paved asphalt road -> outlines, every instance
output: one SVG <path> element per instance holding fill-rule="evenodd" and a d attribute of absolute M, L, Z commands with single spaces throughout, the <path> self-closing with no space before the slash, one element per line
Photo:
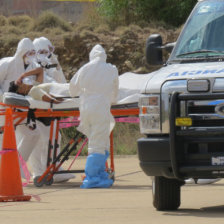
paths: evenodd
<path fill-rule="evenodd" d="M 189 185 L 182 187 L 182 203 L 179 211 L 169 212 L 157 212 L 152 205 L 151 180 L 141 170 L 138 164 L 137 156 L 130 156 L 126 157 L 115 157 L 116 181 L 111 189 L 80 189 L 81 179 L 81 174 L 77 174 L 76 178 L 66 183 L 54 184 L 51 186 L 45 186 L 41 188 L 37 188 L 31 184 L 24 188 L 24 193 L 35 195 L 30 202 L 22 202 L 0 203 L 0 224 L 53 224 L 111 224 L 158 224 L 162 223 L 167 224 L 203 224 L 212 223 L 210 224 L 224 223 L 224 180 L 211 185 Z M 74 168 L 79 169 L 84 169 L 85 158 L 80 158 L 75 164 Z"/>

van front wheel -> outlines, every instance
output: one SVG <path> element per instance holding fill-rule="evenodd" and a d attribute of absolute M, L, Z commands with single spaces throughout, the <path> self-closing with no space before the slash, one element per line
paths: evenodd
<path fill-rule="evenodd" d="M 158 177 L 153 177 L 152 182 L 153 205 L 158 211 L 169 210 L 177 210 L 180 205 L 181 200 L 180 199 L 180 194 L 181 190 L 180 189 L 182 184 L 184 184 L 180 181 L 176 179 L 169 179 L 164 177 L 156 176 Z"/>

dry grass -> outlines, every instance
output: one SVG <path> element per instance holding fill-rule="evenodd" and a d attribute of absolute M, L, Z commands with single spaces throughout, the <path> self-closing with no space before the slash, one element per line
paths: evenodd
<path fill-rule="evenodd" d="M 114 150 L 115 154 L 121 155 L 122 154 L 128 155 L 132 155 L 137 153 L 137 139 L 141 137 L 142 136 L 139 131 L 139 125 L 137 124 L 119 123 L 117 123 L 114 130 Z"/>
<path fill-rule="evenodd" d="M 8 18 L 8 24 L 15 27 L 19 29 L 21 29 L 22 32 L 26 32 L 31 29 L 31 28 L 33 25 L 33 19 L 30 17 L 26 15 L 22 15 L 20 16 L 13 16 Z"/>
<path fill-rule="evenodd" d="M 43 31 L 46 29 L 59 28 L 65 32 L 73 31 L 72 30 L 72 28 L 69 22 L 66 21 L 60 17 L 49 11 L 45 11 L 47 12 L 43 12 L 35 21 L 33 25 L 33 30 L 39 31 Z"/>
<path fill-rule="evenodd" d="M 117 123 L 113 131 L 114 141 L 114 154 L 117 155 L 133 155 L 137 153 L 137 139 L 143 136 L 139 133 L 139 128 L 138 124 Z M 62 148 L 69 142 L 70 138 L 74 137 L 74 136 L 76 132 L 76 128 L 73 127 L 65 129 L 62 129 L 61 133 L 62 135 L 62 140 L 61 144 Z M 81 155 L 87 155 L 88 151 L 86 146 L 85 146 L 83 151 L 82 151 Z"/>
<path fill-rule="evenodd" d="M 6 17 L 2 15 L 0 15 L 0 27 L 7 25 L 8 22 Z"/>

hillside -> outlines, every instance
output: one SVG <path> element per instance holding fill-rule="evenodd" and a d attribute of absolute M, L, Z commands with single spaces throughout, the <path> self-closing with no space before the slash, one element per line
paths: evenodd
<path fill-rule="evenodd" d="M 19 16 L 6 18 L 2 16 L 0 18 L 0 58 L 13 55 L 15 52 L 19 40 L 25 37 L 33 39 L 37 37 L 44 36 L 50 39 L 55 46 L 55 52 L 58 56 L 67 79 L 69 80 L 72 76 L 82 65 L 88 61 L 88 54 L 93 46 L 98 43 L 104 46 L 108 55 L 108 62 L 115 64 L 118 68 L 120 74 L 129 71 L 140 73 L 144 73 L 148 72 L 152 69 L 146 65 L 144 54 L 146 40 L 151 33 L 159 33 L 162 35 L 164 43 L 175 41 L 179 30 L 167 29 L 156 24 L 149 24 L 142 27 L 135 25 L 133 25 L 118 27 L 114 30 L 109 29 L 108 25 L 102 24 L 93 26 L 84 24 L 71 24 L 50 13 L 45 14 L 36 19 L 33 19 L 27 16 Z"/>
<path fill-rule="evenodd" d="M 95 44 L 99 44 L 103 45 L 107 53 L 108 57 L 107 61 L 118 66 L 119 75 L 129 71 L 139 73 L 147 73 L 155 69 L 146 65 L 145 58 L 145 44 L 149 34 L 158 33 L 162 35 L 164 43 L 175 41 L 179 32 L 179 29 L 169 29 L 155 23 L 142 26 L 133 25 L 117 27 L 115 30 L 111 30 L 105 23 L 91 24 L 85 21 L 81 24 L 71 24 L 50 13 L 46 13 L 35 19 L 25 16 L 19 16 L 6 18 L 0 15 L 0 58 L 14 55 L 18 43 L 22 38 L 27 37 L 32 39 L 42 36 L 49 38 L 55 47 L 55 53 L 57 54 L 65 75 L 68 81 L 82 65 L 88 62 L 88 56 L 91 49 Z M 138 124 L 117 124 L 114 133 L 114 143 L 115 153 L 120 154 L 136 154 L 136 141 L 140 136 Z M 62 145 L 67 144 L 69 137 L 73 136 L 74 132 L 74 128 L 70 128 L 62 130 Z"/>

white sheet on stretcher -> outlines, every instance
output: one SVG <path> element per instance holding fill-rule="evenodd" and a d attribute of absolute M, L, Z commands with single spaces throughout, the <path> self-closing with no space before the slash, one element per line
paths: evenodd
<path fill-rule="evenodd" d="M 116 105 L 126 104 L 133 103 L 137 103 L 139 99 L 141 90 L 144 86 L 148 79 L 148 75 L 146 74 L 142 74 L 126 73 L 120 76 L 119 77 L 119 86 L 118 101 Z M 68 97 L 69 95 L 69 83 L 64 84 L 60 84 L 54 83 L 51 88 L 50 91 L 51 94 L 60 97 Z M 54 109 L 67 109 L 78 108 L 79 106 L 79 98 L 72 98 L 70 99 L 65 99 L 63 103 L 57 104 L 53 104 L 52 107 Z M 51 108 L 51 106 L 48 102 L 40 101 L 35 100 L 29 96 L 25 96 L 25 100 L 26 99 L 29 103 L 30 104 L 29 108 L 47 109 Z M 9 96 L 9 94 L 13 95 L 17 95 L 19 99 L 24 97 L 20 95 L 11 93 L 6 93 L 6 95 L 4 93 L 3 100 L 4 103 L 4 97 Z"/>
<path fill-rule="evenodd" d="M 149 79 L 149 74 L 137 74 L 129 72 L 128 72 L 119 76 L 119 89 L 118 100 L 118 104 L 125 104 L 138 102 L 139 100 L 141 90 L 145 87 L 146 84 Z"/>

